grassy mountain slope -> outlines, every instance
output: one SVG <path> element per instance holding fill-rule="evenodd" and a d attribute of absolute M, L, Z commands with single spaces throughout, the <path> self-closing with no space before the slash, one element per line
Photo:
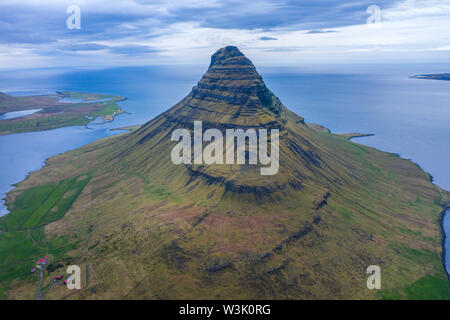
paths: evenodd
<path fill-rule="evenodd" d="M 448 194 L 431 183 L 427 174 L 411 162 L 390 154 L 350 142 L 346 138 L 306 125 L 301 117 L 288 110 L 266 86 L 250 61 L 236 47 L 226 47 L 213 55 L 208 71 L 187 97 L 170 109 L 132 132 L 101 140 L 76 150 L 51 158 L 44 168 L 32 174 L 7 196 L 11 213 L 0 220 L 0 254 L 9 258 L 0 260 L 0 284 L 11 298 L 30 298 L 37 280 L 19 268 L 42 252 L 48 253 L 52 264 L 50 276 L 62 271 L 67 264 L 79 264 L 84 270 L 83 290 L 71 292 L 61 286 L 51 290 L 46 298 L 209 299 L 222 298 L 273 299 L 371 298 L 449 298 L 448 282 L 441 260 L 441 236 L 439 218 L 442 203 L 448 201 Z M 260 176 L 259 165 L 173 165 L 169 154 L 175 143 L 170 140 L 172 130 L 179 128 L 192 129 L 194 120 L 203 120 L 204 128 L 263 128 L 280 130 L 280 171 L 274 176 Z M 381 266 L 382 291 L 368 290 L 366 268 L 373 264 Z M 19 246 L 28 247 L 19 256 L 11 251 Z"/>

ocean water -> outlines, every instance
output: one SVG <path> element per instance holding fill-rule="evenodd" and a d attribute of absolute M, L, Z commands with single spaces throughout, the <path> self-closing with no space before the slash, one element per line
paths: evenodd
<path fill-rule="evenodd" d="M 368 145 L 384 151 L 396 153 L 419 164 L 423 169 L 432 175 L 435 183 L 445 189 L 450 191 L 450 81 L 422 80 L 408 78 L 412 75 L 427 73 L 439 73 L 450 69 L 449 65 L 404 65 L 400 66 L 360 66 L 354 67 L 337 66 L 316 70 L 312 68 L 304 70 L 298 69 L 281 72 L 274 70 L 269 70 L 264 78 L 273 91 L 281 98 L 285 105 L 304 117 L 307 122 L 320 123 L 336 133 L 346 133 L 353 132 L 374 134 L 374 136 L 354 139 L 354 142 Z"/>
<path fill-rule="evenodd" d="M 404 158 L 412 159 L 433 176 L 435 183 L 450 191 L 450 81 L 422 80 L 407 78 L 416 74 L 447 72 L 450 65 L 372 65 L 307 66 L 294 68 L 258 68 L 268 86 L 282 101 L 286 106 L 304 117 L 307 122 L 319 123 L 338 133 L 358 132 L 376 134 L 372 137 L 362 138 L 353 141 L 400 154 Z M 175 104 L 187 94 L 207 69 L 207 65 L 195 66 L 179 66 L 135 67 L 89 70 L 76 69 L 72 70 L 48 69 L 21 71 L 8 71 L 0 73 L 0 91 L 15 95 L 46 94 L 64 90 L 109 94 L 126 96 L 127 100 L 120 103 L 123 109 L 131 113 L 119 115 L 112 123 L 94 125 L 62 128 L 49 131 L 0 136 L 0 197 L 13 188 L 12 184 L 20 182 L 29 173 L 43 166 L 46 158 L 78 147 L 107 136 L 122 132 L 109 130 L 113 128 L 144 123 Z M 6 207 L 0 204 L 0 215 L 7 213 Z"/>
<path fill-rule="evenodd" d="M 447 274 L 450 275 L 450 208 L 448 208 L 445 213 L 442 224 L 446 234 L 444 243 L 445 253 L 445 259 L 444 263 L 446 268 Z"/>
<path fill-rule="evenodd" d="M 173 105 L 183 98 L 201 76 L 205 68 L 184 68 L 158 67 L 150 68 L 122 68 L 95 70 L 70 70 L 48 69 L 8 72 L 0 72 L 0 91 L 17 96 L 37 94 L 48 94 L 64 90 L 97 93 L 104 93 L 127 97 L 126 101 L 120 102 L 121 107 L 131 114 L 122 114 L 116 117 L 114 121 L 104 124 L 96 118 L 88 126 L 89 130 L 84 126 L 66 127 L 48 131 L 24 133 L 4 136 L 0 136 L 0 198 L 4 197 L 7 192 L 13 188 L 12 184 L 22 181 L 28 173 L 39 169 L 44 165 L 47 158 L 63 152 L 77 148 L 101 138 L 120 133 L 124 131 L 109 131 L 113 128 L 144 123 Z M 3 200 L 0 200 L 0 216 L 8 212 Z M 63 102 L 79 102 L 69 100 Z"/>

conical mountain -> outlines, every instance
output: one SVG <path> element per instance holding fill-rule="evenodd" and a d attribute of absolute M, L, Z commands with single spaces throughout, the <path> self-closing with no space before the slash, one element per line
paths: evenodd
<path fill-rule="evenodd" d="M 230 46 L 219 50 L 212 56 L 210 65 L 204 76 L 186 97 L 172 108 L 149 122 L 123 140 L 123 147 L 117 148 L 120 153 L 112 155 L 111 161 L 120 165 L 140 166 L 150 174 L 155 173 L 170 177 L 175 174 L 174 180 L 189 180 L 189 189 L 198 182 L 222 186 L 221 194 L 231 191 L 256 196 L 260 198 L 264 195 L 274 199 L 282 195 L 276 192 L 282 190 L 285 197 L 291 189 L 298 190 L 309 184 L 320 185 L 326 188 L 341 184 L 352 175 L 351 164 L 328 148 L 326 141 L 321 141 L 319 134 L 305 124 L 303 118 L 288 110 L 268 88 L 252 63 L 236 47 Z M 278 129 L 280 133 L 279 172 L 272 176 L 262 176 L 260 172 L 261 164 L 255 166 L 243 165 L 186 165 L 176 169 L 171 162 L 169 149 L 173 148 L 174 143 L 170 141 L 170 135 L 173 130 L 181 128 L 193 130 L 194 121 L 202 121 L 203 129 L 216 128 L 225 133 L 225 129 Z"/>
<path fill-rule="evenodd" d="M 0 227 L 16 225 L 18 221 L 28 221 L 26 203 L 33 205 L 35 197 L 44 198 L 48 214 L 40 209 L 28 220 L 35 223 L 44 215 L 33 231 L 26 229 L 26 239 L 40 237 L 38 250 L 46 249 L 54 262 L 51 272 L 64 272 L 67 264 L 77 264 L 90 274 L 86 289 L 71 293 L 71 298 L 180 299 L 302 299 L 445 298 L 448 282 L 441 260 L 442 240 L 439 223 L 440 205 L 449 198 L 447 193 L 431 183 L 428 175 L 411 162 L 375 149 L 350 142 L 347 138 L 307 124 L 303 118 L 288 110 L 268 88 L 251 62 L 235 47 L 226 47 L 216 52 L 206 73 L 188 95 L 172 108 L 131 132 L 101 140 L 79 149 L 51 158 L 43 169 L 32 174 L 8 195 L 8 204 L 12 212 L 0 223 Z M 256 129 L 279 130 L 279 171 L 272 175 L 261 175 L 262 164 L 173 164 L 170 153 L 177 143 L 170 138 L 176 129 L 187 129 L 192 135 L 195 121 L 202 121 L 203 129 Z M 381 267 L 382 290 L 369 290 L 367 286 L 367 268 L 374 265 Z M 54 185 L 67 190 L 62 199 L 77 199 L 69 207 L 66 200 L 50 209 L 54 196 Z M 17 281 L 9 284 L 12 294 L 23 297 L 29 290 L 29 283 Z M 53 290 L 45 298 L 65 298 L 68 292 Z"/>
<path fill-rule="evenodd" d="M 209 69 L 187 97 L 173 109 L 172 114 L 176 114 L 177 118 L 189 117 L 185 120 L 199 119 L 210 122 L 215 125 L 220 124 L 224 127 L 243 126 L 264 126 L 276 124 L 283 107 L 280 101 L 269 90 L 249 59 L 244 56 L 236 47 L 226 47 L 216 52 L 212 57 Z"/>

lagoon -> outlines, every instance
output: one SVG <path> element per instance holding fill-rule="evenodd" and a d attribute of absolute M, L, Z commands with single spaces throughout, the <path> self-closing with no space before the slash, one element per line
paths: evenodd
<path fill-rule="evenodd" d="M 14 119 L 31 115 L 42 110 L 43 109 L 33 109 L 29 110 L 19 111 L 8 112 L 0 115 L 0 120 L 5 120 Z"/>

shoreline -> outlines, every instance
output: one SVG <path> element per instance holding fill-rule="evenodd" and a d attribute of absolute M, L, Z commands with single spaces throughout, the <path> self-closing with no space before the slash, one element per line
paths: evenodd
<path fill-rule="evenodd" d="M 446 214 L 450 214 L 450 204 L 445 202 L 440 204 L 443 209 L 439 214 L 438 223 L 441 230 L 441 251 L 439 254 L 448 280 L 450 285 L 450 275 L 446 261 L 447 254 L 450 254 L 450 246 L 448 249 L 445 244 L 447 237 L 450 237 L 450 231 L 447 235 L 444 225 L 444 221 Z M 7 195 L 12 191 L 17 188 L 19 184 L 26 180 L 34 172 L 40 170 L 46 166 L 48 159 L 69 151 L 69 150 L 52 155 L 45 159 L 43 164 L 41 167 L 26 173 L 23 179 L 16 183 L 11 184 L 12 188 L 6 192 L 1 200 L 5 201 L 2 205 L 6 208 L 7 212 L 0 216 L 0 219 L 10 213 L 10 212 L 7 200 Z M 375 136 L 375 134 L 359 133 L 336 134 L 327 129 L 329 133 L 344 137 L 348 140 L 352 142 L 352 140 L 358 138 Z M 132 131 L 140 128 L 142 124 L 134 125 L 108 129 L 112 131 Z M 433 183 L 433 179 L 431 175 L 422 168 L 416 163 L 410 159 L 404 159 L 413 163 L 428 176 L 428 180 L 437 188 L 441 188 L 441 187 Z M 124 111 L 114 115 L 110 121 L 105 121 L 102 123 L 113 122 L 116 116 L 118 116 L 123 113 L 130 113 L 126 111 Z M 382 152 L 393 154 L 399 158 L 403 158 L 397 154 L 385 151 L 381 149 L 373 148 Z M 88 127 L 89 124 L 84 125 L 86 129 L 93 129 Z M 122 102 L 128 98 L 124 98 Z M 364 142 L 363 145 L 368 146 Z M 0 234 L 2 231 L 0 228 Z M 83 147 L 84 145 L 77 148 Z"/>
<path fill-rule="evenodd" d="M 450 81 L 450 74 L 448 73 L 440 73 L 438 74 L 423 74 L 410 76 L 409 78 L 413 79 L 426 80 L 435 80 L 446 81 Z"/>
<path fill-rule="evenodd" d="M 442 250 L 440 254 L 445 273 L 446 273 L 450 288 L 450 272 L 447 265 L 446 260 L 447 254 L 448 256 L 447 250 L 449 250 L 450 252 L 450 248 L 446 248 L 446 241 L 447 237 L 450 237 L 450 233 L 448 235 L 444 226 L 444 220 L 447 214 L 450 215 L 450 204 L 444 201 L 441 205 L 443 209 L 441 213 L 439 214 L 438 223 L 440 227 L 442 237 L 441 242 Z M 403 158 L 398 153 L 391 153 L 398 157 L 407 160 L 411 162 L 427 175 L 430 182 L 431 183 L 438 188 L 442 188 L 434 183 L 432 175 L 428 172 L 423 169 L 419 164 L 415 162 L 411 159 L 407 159 Z M 373 136 L 376 134 L 341 134 L 341 136 L 347 137 L 348 140 L 351 141 L 356 138 L 367 137 Z"/>
<path fill-rule="evenodd" d="M 450 207 L 448 203 L 444 203 L 443 205 L 442 203 L 443 211 L 440 213 L 439 218 L 439 222 L 438 220 L 441 230 L 442 236 L 441 245 L 442 243 L 442 248 L 441 257 L 444 268 L 444 270 L 447 276 L 447 278 L 449 282 L 449 288 L 450 286 L 450 274 L 446 264 L 447 250 L 445 243 L 448 236 L 445 229 L 444 224 L 445 215 L 450 214 Z"/>
<path fill-rule="evenodd" d="M 344 135 L 342 136 L 346 136 L 349 141 L 353 141 L 351 140 L 357 138 L 368 137 L 375 136 L 375 134 L 360 134 L 356 133 L 354 134 L 350 134 Z"/>
<path fill-rule="evenodd" d="M 92 121 L 85 119 L 102 117 L 103 123 L 112 122 L 116 116 L 125 113 L 129 114 L 129 112 L 122 109 L 122 103 L 129 98 L 125 96 L 117 96 L 106 94 L 90 93 L 70 91 L 55 91 L 55 93 L 40 95 L 28 95 L 20 96 L 21 99 L 26 99 L 24 102 L 31 103 L 33 108 L 39 105 L 39 111 L 33 113 L 7 119 L 0 119 L 0 136 L 9 135 L 20 133 L 46 131 L 64 127 L 83 125 L 88 126 Z M 25 112 L 32 110 L 28 105 L 21 103 L 11 110 L 1 113 L 0 116 L 10 113 Z M 19 99 L 15 96 L 9 96 L 5 94 L 5 98 L 0 104 L 1 109 L 11 109 L 11 99 Z M 62 100 L 67 98 L 75 100 L 67 103 Z M 42 100 L 42 98 L 49 98 L 50 100 Z M 65 112 L 68 107 L 69 113 Z"/>
<path fill-rule="evenodd" d="M 141 126 L 142 128 L 142 124 L 138 124 L 140 125 L 135 125 L 120 127 L 109 129 L 112 131 L 131 131 L 139 129 Z"/>
<path fill-rule="evenodd" d="M 375 149 L 380 151 L 389 153 L 399 158 L 410 161 L 422 171 L 427 174 L 429 181 L 434 185 L 439 188 L 441 188 L 446 191 L 448 191 L 447 190 L 440 186 L 434 183 L 434 179 L 433 175 L 428 172 L 424 169 L 416 162 L 411 159 L 405 158 L 404 158 L 399 154 L 394 152 L 390 152 L 375 148 Z M 356 138 L 368 137 L 375 136 L 375 134 L 339 134 L 342 136 L 347 137 L 348 140 L 351 141 Z M 364 144 L 362 145 L 369 146 L 365 144 Z"/>
<path fill-rule="evenodd" d="M 52 155 L 44 159 L 42 165 L 38 168 L 33 170 L 27 171 L 21 180 L 17 182 L 13 183 L 8 186 L 12 187 L 0 196 L 0 219 L 5 216 L 11 212 L 8 205 L 7 197 L 10 192 L 17 188 L 19 184 L 26 180 L 32 173 L 42 169 L 47 165 L 48 159 L 79 148 L 85 146 L 83 145 L 74 149 L 63 151 Z M 111 120 L 105 121 L 103 120 L 102 124 L 109 123 L 114 121 L 116 117 L 122 114 L 131 114 L 131 113 L 120 108 L 120 112 L 114 114 Z M 30 132 L 38 133 L 44 131 L 58 130 L 66 127 L 53 128 L 55 129 L 36 131 L 32 131 Z M 78 125 L 83 127 L 87 130 L 95 130 L 89 127 L 89 123 L 82 125 Z M 4 135 L 8 135 L 28 133 L 29 132 L 18 132 L 20 133 L 6 134 Z M 127 97 L 121 97 L 124 98 L 117 102 L 121 102 L 127 100 Z M 121 128 L 113 128 L 109 131 L 121 130 Z M 79 127 L 77 126 L 66 126 L 69 127 Z M 96 121 L 93 118 L 91 122 Z M 1 133 L 0 132 L 0 136 L 4 136 Z M 1 213 L 4 209 L 5 213 Z M 2 230 L 0 228 L 0 235 Z M 92 141 L 94 142 L 98 140 Z"/>
<path fill-rule="evenodd" d="M 450 236 L 445 233 L 444 224 L 443 224 L 446 211 L 449 208 L 446 203 L 446 205 L 442 204 L 444 208 L 444 210 L 440 213 L 439 217 L 438 222 L 442 231 L 439 231 L 442 233 L 441 240 L 441 245 L 442 249 L 435 250 L 435 255 L 437 254 L 441 257 L 442 265 L 447 276 L 447 284 L 449 280 L 450 282 L 450 276 L 447 270 L 447 265 L 446 267 L 445 259 L 449 253 L 446 252 L 446 249 L 445 242 L 447 238 L 445 237 Z M 437 266 L 439 257 L 435 256 L 434 255 Z M 370 135 L 358 135 L 355 137 L 366 136 L 372 136 Z M 443 275 L 444 274 L 441 274 L 440 278 L 445 279 Z M 117 129 L 122 131 L 124 127 L 120 128 Z M 441 209 L 436 206 L 435 210 L 437 210 Z M 433 225 L 435 225 L 436 221 L 436 220 L 433 219 L 434 221 Z M 47 158 L 45 161 L 45 165 L 47 165 Z M 341 138 L 342 141 L 345 141 L 345 138 Z M 424 170 L 420 169 L 420 166 L 419 168 L 421 171 L 425 172 Z M 440 212 L 438 211 L 434 211 L 435 213 Z M 386 152 L 381 150 L 384 153 L 388 153 Z M 413 162 L 410 160 L 406 160 L 411 162 Z M 438 245 L 439 243 L 439 239 L 437 243 Z"/>

